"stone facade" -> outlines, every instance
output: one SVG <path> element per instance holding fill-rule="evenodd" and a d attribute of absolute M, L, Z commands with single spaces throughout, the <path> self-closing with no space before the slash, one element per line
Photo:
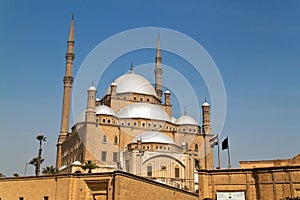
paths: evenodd
<path fill-rule="evenodd" d="M 123 172 L 116 171 L 111 173 L 76 174 L 66 174 L 46 176 L 32 177 L 0 178 L 0 200 L 7 200 L 17 199 L 30 200 L 99 200 L 117 200 L 140 199 L 146 199 L 167 200 L 171 199 L 186 200 L 198 200 L 198 194 L 189 192 L 165 185 L 160 183 Z"/>
<path fill-rule="evenodd" d="M 218 192 L 226 192 L 230 193 L 237 192 L 244 192 L 246 200 L 274 200 L 284 200 L 288 197 L 294 198 L 296 197 L 300 197 L 300 165 L 296 166 L 290 166 L 270 167 L 246 169 L 233 169 L 211 170 L 199 170 L 199 199 L 209 198 L 216 200 Z"/>

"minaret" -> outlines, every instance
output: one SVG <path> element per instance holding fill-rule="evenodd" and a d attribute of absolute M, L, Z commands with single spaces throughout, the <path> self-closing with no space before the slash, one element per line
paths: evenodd
<path fill-rule="evenodd" d="M 207 103 L 206 98 L 204 102 L 202 105 L 202 120 L 203 118 L 202 130 L 203 134 L 212 134 L 211 126 L 210 121 L 210 105 Z"/>
<path fill-rule="evenodd" d="M 87 111 L 86 109 L 86 122 L 88 122 L 95 123 L 96 121 L 96 113 L 95 109 L 96 105 L 96 94 L 97 92 L 95 87 L 94 86 L 90 86 L 92 87 L 89 87 L 88 92 Z"/>
<path fill-rule="evenodd" d="M 61 167 L 62 163 L 62 144 L 67 137 L 69 127 L 70 115 L 70 107 L 72 91 L 72 85 L 73 79 L 72 75 L 73 61 L 75 56 L 74 53 L 74 16 L 72 16 L 72 19 L 70 27 L 70 31 L 68 40 L 67 45 L 67 52 L 65 56 L 66 60 L 66 68 L 65 75 L 63 80 L 64 84 L 63 104 L 62 108 L 61 125 L 60 133 L 58 139 L 57 146 L 57 150 L 56 167 L 57 169 Z"/>
<path fill-rule="evenodd" d="M 161 102 L 162 98 L 162 69 L 161 64 L 162 60 L 160 48 L 160 34 L 158 34 L 157 48 L 156 51 L 156 57 L 155 62 L 156 60 L 156 66 L 154 71 L 155 75 L 155 89 L 158 97 Z"/>

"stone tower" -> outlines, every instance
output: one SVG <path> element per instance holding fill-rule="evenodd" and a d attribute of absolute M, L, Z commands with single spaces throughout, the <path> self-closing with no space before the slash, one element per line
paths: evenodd
<path fill-rule="evenodd" d="M 61 126 L 60 133 L 58 138 L 57 147 L 56 167 L 57 169 L 62 166 L 61 165 L 62 151 L 61 146 L 63 142 L 67 137 L 68 132 L 69 128 L 70 114 L 70 107 L 72 91 L 72 87 L 73 79 L 72 75 L 73 61 L 75 56 L 74 51 L 74 16 L 72 16 L 72 17 L 69 36 L 67 44 L 67 52 L 65 56 L 66 60 L 66 69 L 64 79 L 63 78 L 64 85 L 63 104 L 62 109 Z"/>
<path fill-rule="evenodd" d="M 156 66 L 154 71 L 155 75 L 155 89 L 158 97 L 161 102 L 162 98 L 162 68 L 161 66 L 162 60 L 160 48 L 160 34 L 158 34 L 157 48 L 156 51 L 156 57 L 155 62 L 156 60 Z"/>
<path fill-rule="evenodd" d="M 90 88 L 89 86 L 88 93 L 87 107 L 86 114 L 86 122 L 88 122 L 95 123 L 96 121 L 96 113 L 95 109 L 96 105 L 96 92 L 97 92 L 95 87 L 93 86 L 91 86 Z"/>
<path fill-rule="evenodd" d="M 212 134 L 211 126 L 210 121 L 210 105 L 207 103 L 206 98 L 204 102 L 202 105 L 202 120 L 203 118 L 202 126 L 202 130 L 203 134 Z"/>

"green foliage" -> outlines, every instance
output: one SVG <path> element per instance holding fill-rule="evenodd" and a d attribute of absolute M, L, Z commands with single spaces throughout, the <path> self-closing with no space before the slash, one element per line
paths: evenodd
<path fill-rule="evenodd" d="M 38 158 L 35 157 L 28 163 L 35 166 L 36 168 L 37 166 Z M 41 159 L 41 164 L 44 160 L 45 159 Z"/>
<path fill-rule="evenodd" d="M 92 169 L 100 168 L 97 166 L 97 165 L 90 160 L 86 161 L 82 167 L 83 170 L 88 170 L 88 173 L 92 173 Z"/>
<path fill-rule="evenodd" d="M 46 175 L 49 174 L 55 174 L 57 170 L 56 169 L 55 167 L 51 166 L 47 166 L 42 169 L 42 174 Z"/>

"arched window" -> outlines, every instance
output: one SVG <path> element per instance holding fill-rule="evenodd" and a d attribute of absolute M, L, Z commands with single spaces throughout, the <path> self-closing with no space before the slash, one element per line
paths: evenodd
<path fill-rule="evenodd" d="M 118 144 L 118 136 L 114 136 L 114 144 Z"/>
<path fill-rule="evenodd" d="M 147 176 L 151 176 L 150 177 L 152 176 L 152 166 L 150 163 L 147 167 Z"/>
<path fill-rule="evenodd" d="M 175 178 L 179 178 L 179 173 L 180 175 L 179 171 L 180 173 L 179 168 L 180 167 L 176 165 L 175 168 Z"/>
<path fill-rule="evenodd" d="M 198 144 L 195 144 L 195 151 L 198 151 Z"/>

